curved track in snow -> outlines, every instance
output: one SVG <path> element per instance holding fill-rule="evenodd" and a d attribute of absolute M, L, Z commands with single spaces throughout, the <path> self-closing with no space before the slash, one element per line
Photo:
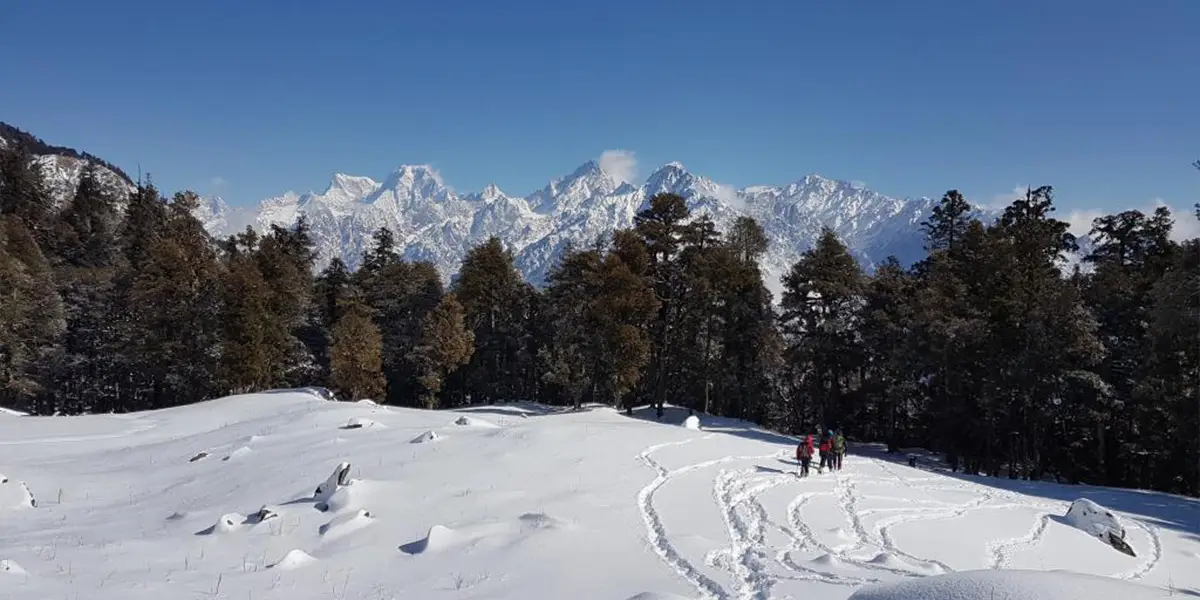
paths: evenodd
<path fill-rule="evenodd" d="M 726 456 L 668 469 L 653 456 L 658 451 L 713 438 L 713 434 L 686 440 L 653 445 L 636 456 L 657 475 L 638 493 L 638 503 L 652 548 L 660 558 L 704 599 L 763 599 L 775 597 L 779 586 L 796 582 L 854 587 L 876 582 L 956 571 L 944 561 L 898 543 L 891 533 L 895 527 L 916 522 L 958 520 L 981 511 L 1033 509 L 1035 516 L 1027 532 L 1019 537 L 982 540 L 980 568 L 1008 569 L 1015 554 L 1038 547 L 1056 515 L 1065 511 L 1063 503 L 1048 502 L 1000 488 L 921 473 L 909 478 L 896 466 L 874 458 L 848 457 L 843 471 L 801 478 L 793 471 L 750 464 L 756 461 L 785 457 L 788 451 L 752 456 Z M 711 470 L 710 496 L 727 542 L 699 555 L 687 556 L 672 541 L 672 531 L 664 523 L 663 514 L 675 512 L 655 504 L 655 494 L 681 474 Z M 1109 575 L 1121 579 L 1140 579 L 1152 571 L 1162 558 L 1162 544 L 1154 527 L 1131 517 L 1133 525 L 1145 531 L 1151 542 L 1150 556 L 1134 569 Z M 879 496 L 864 496 L 861 486 L 897 486 L 895 491 Z M 694 507 L 703 502 L 697 492 L 684 517 L 700 512 L 709 520 L 711 508 L 696 511 Z M 824 541 L 817 531 L 835 532 L 846 541 L 841 544 Z M 967 494 L 953 501 L 937 498 L 938 493 Z M 864 497 L 876 504 L 870 508 L 859 507 Z M 919 493 L 923 498 L 905 498 L 908 493 Z M 874 515 L 878 518 L 869 524 L 864 518 Z M 896 506 L 877 506 L 890 500 Z M 830 526 L 839 521 L 848 528 Z M 695 477 L 686 483 L 695 486 Z M 788 487 L 786 496 L 778 492 Z"/>

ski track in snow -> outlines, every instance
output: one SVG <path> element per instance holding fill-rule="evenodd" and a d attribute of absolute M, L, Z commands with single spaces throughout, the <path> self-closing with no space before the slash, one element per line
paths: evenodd
<path fill-rule="evenodd" d="M 1041 540 L 1051 520 L 1052 514 L 1044 512 L 1039 514 L 1032 528 L 1025 536 L 1018 538 L 995 540 L 988 544 L 988 553 L 992 556 L 991 569 L 1005 569 L 1010 565 L 1012 555 L 1020 550 L 1036 546 Z"/>
<path fill-rule="evenodd" d="M 1130 580 L 1137 580 L 1142 578 L 1151 572 L 1158 564 L 1161 560 L 1163 555 L 1162 543 L 1156 526 L 1146 523 L 1139 519 L 1131 518 L 1127 516 L 1124 518 L 1129 521 L 1146 532 L 1152 544 L 1152 551 L 1151 556 L 1143 565 L 1129 572 L 1114 575 L 1115 578 Z"/>
<path fill-rule="evenodd" d="M 991 569 L 1008 568 L 1015 553 L 1038 546 L 1055 515 L 1064 512 L 1063 503 L 1041 501 L 1016 492 L 967 481 L 949 483 L 942 477 L 905 478 L 883 460 L 871 458 L 853 460 L 849 465 L 874 466 L 888 477 L 875 477 L 851 467 L 834 473 L 833 491 L 808 489 L 798 492 L 785 508 L 785 520 L 775 520 L 759 498 L 774 487 L 820 481 L 821 475 L 804 479 L 791 472 L 765 473 L 757 468 L 722 468 L 713 475 L 712 495 L 728 536 L 728 544 L 708 551 L 702 558 L 705 565 L 729 574 L 732 592 L 699 570 L 676 550 L 653 502 L 654 493 L 677 475 L 736 462 L 773 458 L 784 455 L 727 456 L 668 470 L 651 456 L 663 448 L 709 439 L 712 435 L 650 446 L 637 457 L 659 475 L 639 493 L 639 503 L 652 546 L 663 560 L 705 598 L 754 600 L 772 598 L 772 590 L 780 581 L 799 581 L 837 585 L 856 586 L 883 581 L 877 576 L 919 577 L 956 570 L 941 560 L 917 555 L 898 546 L 890 532 L 894 527 L 920 521 L 959 519 L 979 510 L 1037 509 L 1037 517 L 1026 535 L 987 542 L 984 551 Z M 899 483 L 920 492 L 963 492 L 975 495 L 965 502 L 955 503 L 932 499 L 905 506 L 859 509 L 859 482 Z M 833 497 L 853 537 L 848 543 L 835 546 L 822 542 L 802 516 L 803 509 L 816 497 Z M 1162 558 L 1162 544 L 1155 527 L 1133 518 L 1132 523 L 1146 532 L 1153 545 L 1151 556 L 1136 569 L 1112 576 L 1121 579 L 1140 579 L 1153 570 Z M 811 566 L 793 556 L 802 550 L 826 554 L 834 563 L 862 570 L 860 574 L 844 574 Z M 772 546 L 766 537 L 770 529 L 780 532 L 788 542 L 782 546 Z M 878 513 L 894 513 L 867 527 L 862 517 Z M 870 560 L 854 555 L 878 546 L 881 556 Z M 878 559 L 890 555 L 895 561 Z M 891 500 L 909 502 L 899 497 Z"/>
<path fill-rule="evenodd" d="M 670 479 L 674 474 L 652 458 L 651 453 L 666 447 L 681 445 L 694 441 L 696 437 L 682 441 L 665 443 L 652 446 L 640 453 L 637 458 L 657 473 L 657 477 L 640 491 L 638 498 L 639 508 L 647 528 L 647 536 L 657 554 L 683 578 L 695 586 L 703 598 L 715 598 L 724 600 L 729 597 L 726 591 L 718 584 L 700 572 L 678 553 L 670 542 L 660 517 L 653 504 L 653 493 Z"/>

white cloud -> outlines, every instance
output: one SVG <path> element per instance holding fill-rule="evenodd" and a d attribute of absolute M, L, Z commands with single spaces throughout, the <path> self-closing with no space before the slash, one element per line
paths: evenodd
<path fill-rule="evenodd" d="M 1158 198 L 1143 205 L 1126 209 L 1116 209 L 1107 211 L 1094 209 L 1076 210 L 1070 212 L 1062 219 L 1070 224 L 1070 232 L 1077 236 L 1086 236 L 1091 229 L 1094 219 L 1111 214 L 1115 214 L 1123 210 L 1136 209 L 1149 216 L 1159 207 L 1166 207 L 1170 209 L 1173 222 L 1171 240 L 1180 241 L 1200 237 L 1200 223 L 1192 209 L 1175 207 Z"/>
<path fill-rule="evenodd" d="M 1024 197 L 1028 190 L 1029 186 L 1023 185 L 1015 185 L 1012 191 L 993 195 L 989 201 L 981 203 L 986 207 L 991 209 L 1002 210 L 1008 207 L 1015 201 Z"/>
<path fill-rule="evenodd" d="M 635 152 L 621 149 L 612 149 L 603 151 L 598 161 L 600 168 L 619 182 L 632 183 L 636 180 L 638 172 Z"/>
<path fill-rule="evenodd" d="M 715 196 L 718 200 L 735 208 L 740 210 L 746 208 L 743 200 L 734 187 L 726 184 L 716 184 L 716 189 Z"/>

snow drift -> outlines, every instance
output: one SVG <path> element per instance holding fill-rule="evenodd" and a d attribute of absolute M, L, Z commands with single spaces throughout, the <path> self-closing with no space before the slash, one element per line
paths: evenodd
<path fill-rule="evenodd" d="M 968 571 L 894 583 L 869 586 L 853 594 L 850 600 L 1156 600 L 1170 597 L 1171 591 L 1098 576 L 1058 571 Z"/>
<path fill-rule="evenodd" d="M 661 422 L 650 409 L 631 416 L 599 406 L 580 411 L 509 405 L 437 412 L 331 401 L 300 390 L 223 398 L 197 405 L 124 415 L 0 418 L 0 494 L 18 491 L 14 502 L 0 502 L 0 598 L 126 600 L 199 597 L 274 600 L 414 598 L 732 599 L 736 598 L 879 599 L 885 593 L 973 589 L 986 583 L 1019 585 L 1018 593 L 1033 594 L 1060 584 L 1027 571 L 1070 571 L 1091 577 L 1071 583 L 1072 589 L 1119 593 L 1122 600 L 1173 587 L 1179 596 L 1200 588 L 1200 501 L 1167 495 L 936 473 L 851 450 L 842 471 L 797 478 L 793 440 L 737 421 L 700 414 L 701 430 L 687 428 L 687 410 L 670 407 Z M 1137 556 L 1125 555 L 1067 522 L 1072 502 L 1082 497 L 1114 515 Z M 340 429 L 367 414 L 380 427 Z M 25 503 L 22 481 L 38 496 L 36 507 Z M 217 460 L 242 447 L 252 449 L 229 461 Z"/>

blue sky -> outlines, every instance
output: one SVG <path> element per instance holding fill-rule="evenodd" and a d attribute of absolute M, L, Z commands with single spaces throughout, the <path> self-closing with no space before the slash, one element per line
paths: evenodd
<path fill-rule="evenodd" d="M 477 190 L 492 181 L 511 194 L 526 194 L 609 149 L 633 151 L 641 178 L 669 160 L 733 186 L 786 183 L 813 172 L 862 183 L 894 196 L 936 196 L 953 187 L 987 203 L 1021 185 L 1053 184 L 1065 208 L 1112 210 L 1163 200 L 1182 209 L 1200 199 L 1200 174 L 1188 165 L 1200 155 L 1200 2 L 1194 0 L 782 1 L 432 2 L 107 2 L 6 2 L 0 39 L 0 118 L 54 142 L 90 151 L 135 172 L 139 164 L 168 192 L 187 187 L 244 205 L 289 190 L 323 189 L 334 171 L 382 178 L 401 163 L 430 163 L 459 190 Z"/>

